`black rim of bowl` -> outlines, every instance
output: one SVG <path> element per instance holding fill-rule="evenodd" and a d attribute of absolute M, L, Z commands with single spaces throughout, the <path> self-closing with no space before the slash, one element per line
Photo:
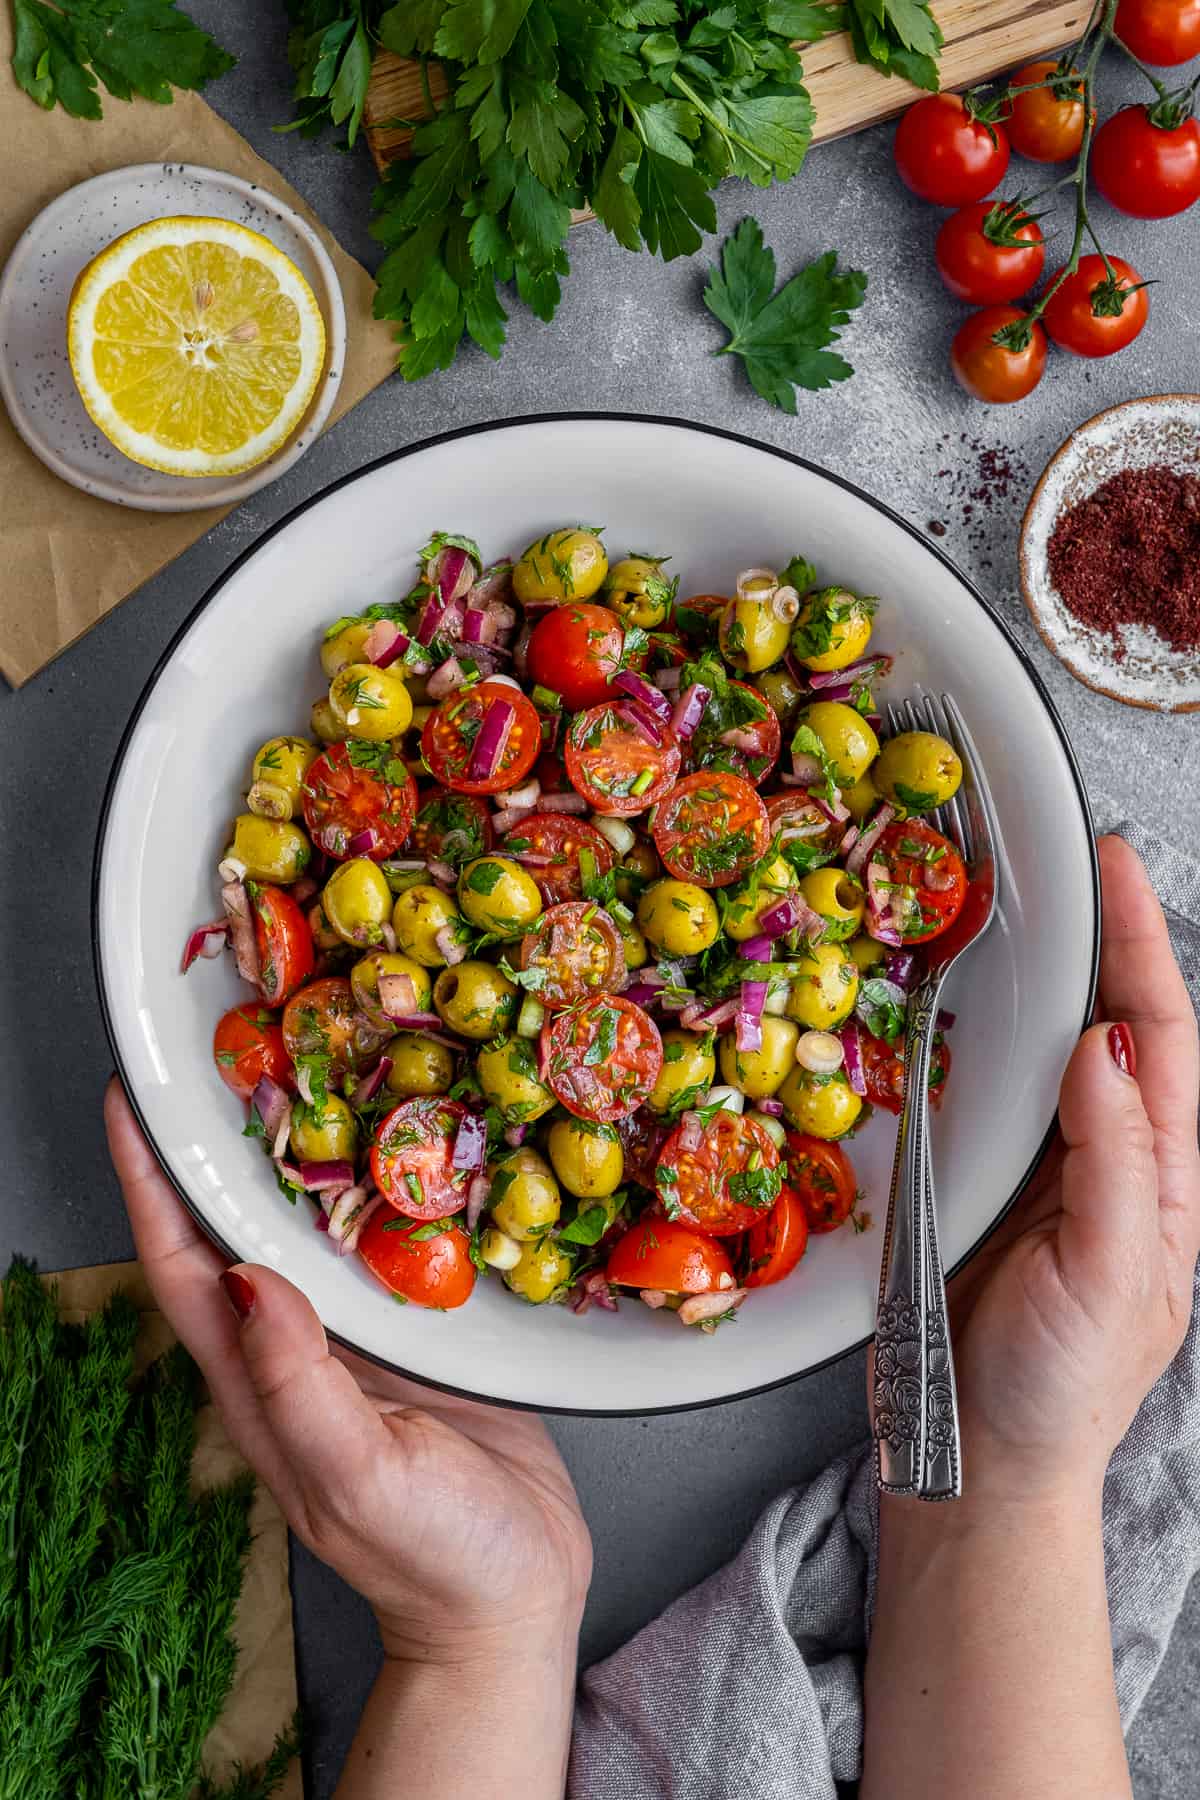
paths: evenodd
<path fill-rule="evenodd" d="M 1084 782 L 1066 730 L 1033 662 L 1005 620 L 970 579 L 919 528 L 850 481 L 797 454 L 717 426 L 684 419 L 627 412 L 562 411 L 535 414 L 455 428 L 392 451 L 333 482 L 295 507 L 234 559 L 209 586 L 170 639 L 147 678 L 123 732 L 107 783 L 98 823 L 92 870 L 92 952 L 101 1014 L 120 1081 L 161 1169 L 206 1237 L 233 1261 L 236 1253 L 212 1227 L 175 1176 L 149 1128 L 127 1073 L 108 1003 L 99 928 L 100 878 L 110 810 L 126 754 L 149 698 L 183 638 L 229 580 L 271 539 L 287 529 L 298 517 L 344 487 L 382 467 L 448 443 L 493 432 L 595 421 L 665 427 L 725 440 L 778 459 L 838 486 L 902 529 L 956 578 L 1013 651 L 1054 727 L 1075 787 L 1090 850 L 1093 909 L 1091 968 L 1080 1030 L 1090 1023 L 1097 987 L 1100 945 L 1100 876 L 1092 815 Z M 587 1408 L 506 1399 L 439 1381 L 377 1355 L 330 1330 L 331 1340 L 376 1366 L 437 1391 L 511 1409 L 580 1417 L 635 1417 L 667 1415 L 732 1404 L 787 1386 L 861 1351 L 873 1340 L 871 1333 L 820 1360 L 763 1383 L 712 1398 L 656 1407 Z M 951 1277 L 973 1257 L 1002 1222 L 1031 1181 L 1058 1129 L 1057 1110 L 1039 1147 L 1006 1203 L 947 1275 Z"/>

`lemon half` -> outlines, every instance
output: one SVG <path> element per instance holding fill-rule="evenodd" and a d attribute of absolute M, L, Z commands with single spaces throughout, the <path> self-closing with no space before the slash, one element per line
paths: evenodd
<path fill-rule="evenodd" d="M 263 235 L 220 218 L 183 216 L 159 219 L 120 236 L 86 266 L 74 286 L 67 318 L 70 363 L 84 406 L 99 429 L 127 456 L 140 464 L 179 476 L 211 477 L 245 471 L 272 456 L 300 423 L 321 377 L 325 352 L 325 325 L 315 296 L 297 266 Z"/>

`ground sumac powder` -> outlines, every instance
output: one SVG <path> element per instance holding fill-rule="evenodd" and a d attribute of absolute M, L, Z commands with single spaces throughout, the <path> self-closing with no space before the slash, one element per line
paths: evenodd
<path fill-rule="evenodd" d="M 1178 473 L 1165 465 L 1121 472 L 1062 515 L 1056 523 L 1047 549 L 1050 577 L 1070 611 L 1084 623 L 1117 639 L 1117 659 L 1125 656 L 1120 627 L 1134 623 L 1155 631 L 1173 650 L 1183 652 L 1200 648 L 1200 476 Z"/>

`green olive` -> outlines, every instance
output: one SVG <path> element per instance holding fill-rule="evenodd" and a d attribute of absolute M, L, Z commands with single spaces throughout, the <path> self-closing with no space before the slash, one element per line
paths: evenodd
<path fill-rule="evenodd" d="M 629 905 L 634 905 L 648 883 L 661 873 L 661 865 L 654 847 L 647 843 L 637 843 L 619 863 L 615 872 L 615 890 L 618 898 Z"/>
<path fill-rule="evenodd" d="M 627 970 L 632 971 L 644 966 L 649 959 L 649 952 L 646 940 L 642 932 L 634 922 L 623 919 L 614 912 L 612 918 L 621 940 Z"/>
<path fill-rule="evenodd" d="M 901 733 L 885 742 L 872 772 L 876 785 L 887 799 L 912 814 L 926 813 L 941 805 L 956 793 L 962 780 L 962 764 L 951 744 L 939 735 L 917 731 Z"/>
<path fill-rule="evenodd" d="M 397 1035 L 388 1045 L 384 1054 L 392 1059 L 392 1066 L 386 1077 L 386 1085 L 393 1094 L 404 1097 L 443 1094 L 448 1091 L 455 1078 L 454 1056 L 449 1047 L 424 1033 L 406 1032 Z"/>
<path fill-rule="evenodd" d="M 571 1280 L 572 1261 L 555 1243 L 551 1237 L 523 1245 L 520 1259 L 503 1277 L 509 1289 L 531 1303 L 538 1304 L 548 1301 Z"/>
<path fill-rule="evenodd" d="M 760 933 L 760 915 L 780 902 L 783 897 L 797 888 L 798 877 L 792 865 L 783 856 L 777 856 L 766 870 L 758 871 L 754 882 L 743 882 L 729 893 L 725 921 L 725 932 L 736 941 L 745 941 Z"/>
<path fill-rule="evenodd" d="M 782 731 L 786 734 L 790 733 L 793 729 L 804 698 L 805 691 L 786 667 L 781 665 L 761 672 L 757 677 L 754 684 L 779 718 Z"/>
<path fill-rule="evenodd" d="M 877 603 L 873 597 L 865 597 L 835 586 L 812 591 L 804 596 L 792 632 L 792 647 L 795 655 L 806 667 L 818 672 L 837 670 L 846 667 L 861 656 L 871 635 L 872 619 Z"/>
<path fill-rule="evenodd" d="M 377 863 L 365 857 L 357 857 L 339 864 L 323 889 L 321 903 L 329 925 L 345 943 L 360 947 L 379 943 L 392 912 L 393 898 L 387 881 Z"/>
<path fill-rule="evenodd" d="M 327 679 L 332 681 L 337 674 L 350 665 L 362 662 L 365 642 L 373 627 L 373 622 L 369 620 L 359 620 L 346 623 L 325 637 L 320 649 L 320 662 Z"/>
<path fill-rule="evenodd" d="M 598 535 L 575 526 L 553 531 L 528 546 L 513 568 L 512 585 L 517 599 L 524 605 L 532 601 L 586 600 L 595 594 L 603 582 L 608 569 L 607 556 Z"/>
<path fill-rule="evenodd" d="M 758 673 L 776 664 L 787 650 L 791 628 L 790 620 L 777 616 L 772 600 L 765 596 L 775 592 L 764 576 L 761 580 L 764 598 L 755 598 L 752 582 L 750 588 L 731 601 L 720 615 L 719 640 L 722 653 L 728 663 L 745 673 Z"/>
<path fill-rule="evenodd" d="M 348 729 L 339 719 L 330 703 L 327 693 L 312 703 L 310 711 L 310 724 L 314 735 L 324 744 L 331 744 L 344 741 L 350 735 Z"/>
<path fill-rule="evenodd" d="M 226 857 L 244 866 L 248 879 L 280 885 L 290 884 L 302 876 L 311 858 L 311 846 L 305 832 L 291 822 L 260 817 L 247 813 L 238 816 L 234 823 L 233 838 Z"/>
<path fill-rule="evenodd" d="M 798 723 L 807 725 L 814 731 L 833 767 L 835 779 L 839 788 L 849 788 L 865 773 L 879 753 L 879 742 L 872 728 L 854 708 L 841 702 L 817 701 L 801 711 Z"/>
<path fill-rule="evenodd" d="M 711 1035 L 702 1035 L 679 1028 L 670 1028 L 662 1032 L 663 1061 L 658 1078 L 644 1104 L 653 1112 L 660 1115 L 668 1114 L 684 1091 L 708 1090 L 716 1077 L 716 1060 L 712 1047 Z"/>
<path fill-rule="evenodd" d="M 629 623 L 645 630 L 650 630 L 663 624 L 669 616 L 671 605 L 678 583 L 667 579 L 662 572 L 662 559 L 639 556 L 629 556 L 610 566 L 602 590 L 603 601 Z"/>
<path fill-rule="evenodd" d="M 620 1186 L 624 1171 L 624 1156 L 619 1138 L 614 1127 L 574 1118 L 560 1118 L 551 1125 L 548 1135 L 547 1148 L 554 1171 L 562 1185 L 576 1197 L 607 1197 Z"/>
<path fill-rule="evenodd" d="M 353 1159 L 357 1143 L 357 1127 L 354 1115 L 346 1101 L 331 1093 L 318 1110 L 301 1103 L 294 1103 L 290 1135 L 291 1149 L 300 1162 L 312 1162 Z"/>
<path fill-rule="evenodd" d="M 381 669 L 372 664 L 352 663 L 339 672 L 330 684 L 329 699 L 333 713 L 353 737 L 378 742 L 398 736 L 408 728 L 412 720 L 413 701 L 402 677 L 390 669 Z"/>
<path fill-rule="evenodd" d="M 845 947 L 848 954 L 860 975 L 867 975 L 877 972 L 884 966 L 888 952 L 886 947 L 868 935 L 860 934 L 851 939 Z"/>
<path fill-rule="evenodd" d="M 858 880 L 843 870 L 833 866 L 827 866 L 810 872 L 801 878 L 800 888 L 805 901 L 826 921 L 824 937 L 834 942 L 849 939 L 860 929 L 865 912 L 865 892 Z"/>
<path fill-rule="evenodd" d="M 839 942 L 822 942 L 812 947 L 798 967 L 803 971 L 790 985 L 786 1010 L 787 1016 L 807 1029 L 828 1030 L 843 1022 L 853 1010 L 858 992 L 858 970 L 851 954 Z"/>
<path fill-rule="evenodd" d="M 527 1123 L 544 1116 L 555 1104 L 554 1094 L 538 1080 L 536 1054 L 529 1040 L 515 1036 L 481 1048 L 476 1059 L 476 1075 L 485 1098 L 495 1104 L 508 1124 Z"/>
<path fill-rule="evenodd" d="M 477 1041 L 486 1041 L 499 1035 L 510 1027 L 518 1009 L 518 991 L 514 983 L 494 964 L 469 959 L 442 971 L 437 977 L 433 992 L 433 1004 L 445 1024 L 458 1034 Z"/>
<path fill-rule="evenodd" d="M 458 899 L 462 912 L 469 921 L 481 929 L 504 938 L 521 936 L 542 911 L 542 898 L 536 883 L 525 869 L 513 859 L 497 855 L 478 858 L 463 866 L 458 879 Z"/>
<path fill-rule="evenodd" d="M 379 976 L 387 974 L 408 976 L 413 985 L 414 997 L 412 1012 L 423 1012 L 429 1009 L 432 982 L 429 970 L 404 953 L 373 949 L 353 966 L 350 977 L 354 998 L 360 1007 L 369 1012 L 379 1008 Z"/>
<path fill-rule="evenodd" d="M 723 1081 L 753 1099 L 767 1098 L 774 1095 L 794 1065 L 795 1048 L 799 1034 L 797 1026 L 786 1018 L 765 1014 L 761 1018 L 762 1044 L 757 1051 L 737 1051 L 735 1033 L 724 1033 L 719 1042 L 719 1061 Z"/>
<path fill-rule="evenodd" d="M 250 812 L 268 818 L 289 820 L 300 810 L 305 773 L 318 753 L 316 745 L 303 738 L 283 736 L 271 739 L 260 748 L 253 760 L 247 804 Z"/>
<path fill-rule="evenodd" d="M 715 943 L 721 929 L 716 905 L 709 893 L 695 884 L 670 878 L 666 878 L 655 882 L 644 892 L 637 906 L 637 923 L 649 942 L 668 953 L 689 954 L 701 951 Z"/>
<path fill-rule="evenodd" d="M 843 1069 L 829 1075 L 815 1075 L 795 1063 L 779 1088 L 777 1097 L 783 1105 L 788 1122 L 800 1131 L 820 1138 L 832 1140 L 843 1136 L 855 1123 L 862 1109 L 862 1101 L 850 1086 Z"/>
<path fill-rule="evenodd" d="M 879 803 L 880 795 L 873 779 L 872 771 L 862 775 L 850 786 L 841 790 L 842 801 L 855 821 L 860 824 L 875 808 Z"/>
<path fill-rule="evenodd" d="M 454 934 L 461 928 L 461 916 L 452 898 L 434 884 L 419 882 L 405 889 L 397 896 L 393 910 L 392 921 L 399 947 L 417 962 L 427 967 L 444 965 L 447 959 L 435 940 L 440 933 L 447 930 Z"/>
<path fill-rule="evenodd" d="M 560 1192 L 553 1173 L 539 1152 L 530 1147 L 522 1147 L 489 1166 L 488 1173 L 491 1182 L 490 1209 L 495 1225 L 515 1241 L 527 1242 L 542 1236 L 558 1220 L 561 1210 Z"/>

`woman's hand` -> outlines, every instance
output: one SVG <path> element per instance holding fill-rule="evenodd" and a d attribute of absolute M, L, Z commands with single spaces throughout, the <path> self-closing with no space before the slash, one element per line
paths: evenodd
<path fill-rule="evenodd" d="M 378 1618 L 386 1655 L 407 1662 L 486 1663 L 498 1648 L 519 1641 L 573 1644 L 590 1574 L 590 1542 L 569 1477 L 541 1421 L 530 1414 L 478 1405 L 406 1382 L 329 1345 L 317 1315 L 302 1293 L 275 1271 L 251 1264 L 227 1270 L 220 1254 L 202 1237 L 160 1171 L 115 1080 L 106 1094 L 106 1124 L 141 1262 L 165 1316 L 200 1365 L 233 1442 L 273 1493 L 295 1534 L 369 1600 Z"/>

